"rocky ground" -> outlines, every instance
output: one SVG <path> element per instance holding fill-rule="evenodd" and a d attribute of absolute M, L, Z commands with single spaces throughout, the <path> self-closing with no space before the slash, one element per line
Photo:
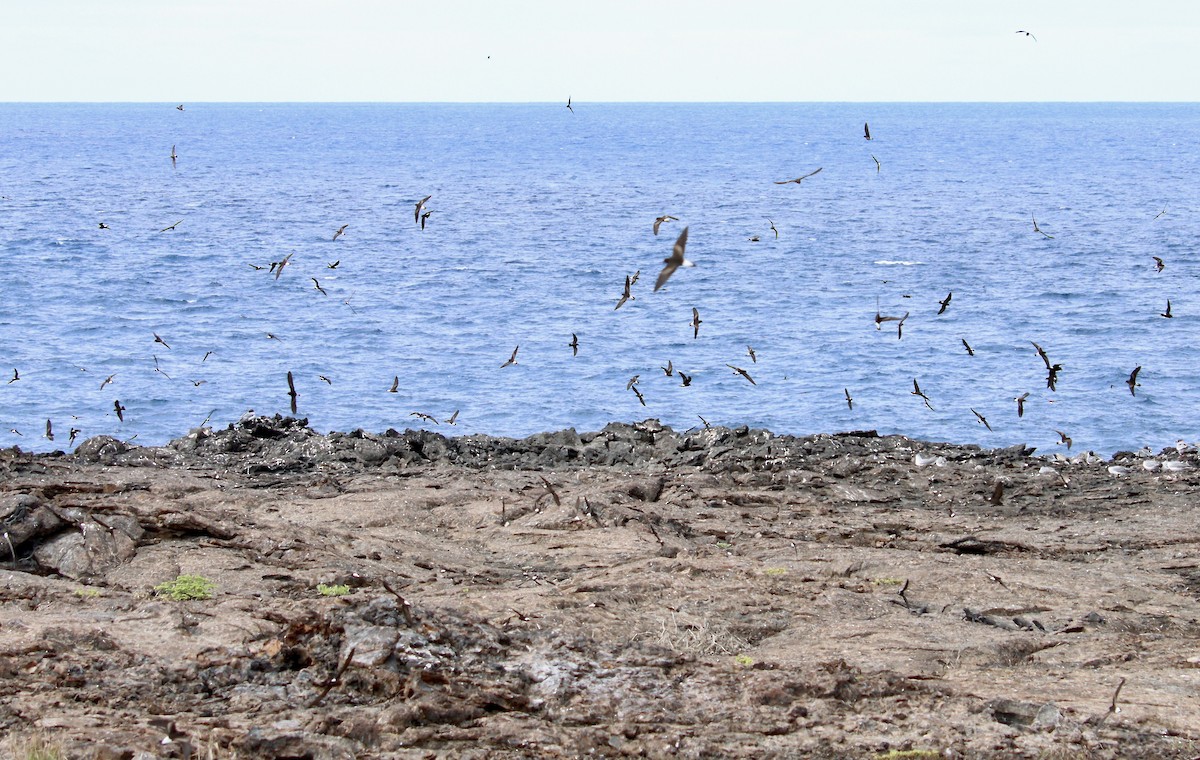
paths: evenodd
<path fill-rule="evenodd" d="M 1200 757 L 1200 468 L 1192 451 L 1052 458 L 1017 448 L 990 451 L 863 432 L 797 439 L 744 428 L 674 432 L 651 421 L 581 435 L 566 431 L 517 440 L 414 431 L 317 435 L 301 420 L 246 418 L 225 431 L 200 430 L 163 448 L 133 448 L 109 438 L 88 439 L 70 456 L 0 451 L 0 736 L 0 752 L 18 758 L 715 757 L 1007 758 Z M 203 576 L 214 584 L 210 599 L 175 600 L 154 588 L 181 575 Z"/>

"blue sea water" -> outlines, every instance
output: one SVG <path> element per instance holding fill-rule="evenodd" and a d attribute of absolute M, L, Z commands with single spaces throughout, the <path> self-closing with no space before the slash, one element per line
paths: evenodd
<path fill-rule="evenodd" d="M 1197 440 L 1200 198 L 1200 106 L 1191 104 L 586 104 L 459 105 L 193 104 L 0 104 L 0 443 L 35 450 L 67 448 L 68 430 L 160 444 L 202 423 L 224 426 L 247 411 L 288 414 L 287 372 L 294 372 L 299 413 L 318 431 L 417 427 L 512 436 L 655 417 L 675 427 L 742 424 L 795 434 L 867 429 L 992 447 L 1020 443 L 1060 452 L 1058 429 L 1098 453 Z M 662 262 L 685 224 L 693 267 L 678 270 L 663 290 L 651 291 Z M 1063 367 L 1054 392 L 1032 341 Z M 631 301 L 614 311 L 627 275 L 641 270 Z M 427 228 L 414 223 L 414 203 L 429 194 Z M 457 426 L 423 424 L 414 411 L 447 419 L 458 409 Z M 659 369 L 668 363 L 694 377 L 689 388 Z M 909 315 L 899 340 L 895 322 L 875 323 L 876 314 Z M 663 213 L 679 217 L 654 237 L 651 223 Z M 292 255 L 279 279 L 264 268 Z M 1125 381 L 1141 366 L 1136 397 Z M 800 184 L 774 184 L 822 168 Z M 916 378 L 933 409 L 911 393 Z M 626 385 L 635 374 L 645 407 Z M 690 324 L 695 306 L 702 320 L 697 339 Z M 53 420 L 55 441 L 42 437 L 46 419 Z M 1029 392 L 1020 419 L 1013 398 Z M 500 368 L 518 344 L 517 365 Z M 754 386 L 726 365 L 747 369 Z"/>

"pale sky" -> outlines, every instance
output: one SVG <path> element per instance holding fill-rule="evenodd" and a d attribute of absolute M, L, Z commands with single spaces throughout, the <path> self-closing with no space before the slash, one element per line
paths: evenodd
<path fill-rule="evenodd" d="M 427 0 L 1 0 L 0 13 L 0 101 L 283 101 L 502 102 L 705 101 L 1199 101 L 1200 2 L 1193 0 L 685 0 Z"/>

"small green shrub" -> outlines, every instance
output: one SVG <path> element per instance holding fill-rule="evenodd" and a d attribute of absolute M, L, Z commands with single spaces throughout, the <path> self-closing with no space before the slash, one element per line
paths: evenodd
<path fill-rule="evenodd" d="M 320 595 L 330 597 L 338 597 L 346 595 L 350 593 L 350 587 L 347 585 L 334 585 L 318 584 L 316 588 Z"/>
<path fill-rule="evenodd" d="M 743 655 L 736 655 L 734 659 L 736 664 L 745 667 L 749 667 L 754 665 L 754 659 L 746 655 L 742 654 Z"/>
<path fill-rule="evenodd" d="M 82 587 L 74 590 L 75 595 L 83 599 L 92 599 L 100 597 L 102 595 L 100 590 L 89 587 Z"/>
<path fill-rule="evenodd" d="M 191 575 L 181 575 L 174 580 L 162 583 L 154 587 L 154 591 L 175 601 L 198 600 L 205 600 L 210 599 L 216 584 L 203 576 Z"/>

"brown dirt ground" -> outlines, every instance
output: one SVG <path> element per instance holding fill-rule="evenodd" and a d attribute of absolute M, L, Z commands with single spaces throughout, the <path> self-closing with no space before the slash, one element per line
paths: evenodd
<path fill-rule="evenodd" d="M 1200 469 L 1150 473 L 1131 458 L 1129 474 L 1110 474 L 1109 463 L 1057 463 L 954 448 L 943 465 L 916 466 L 916 452 L 940 453 L 939 445 L 891 438 L 856 443 L 856 451 L 723 469 L 662 464 L 499 471 L 438 463 L 398 468 L 322 466 L 302 473 L 256 472 L 201 461 L 185 467 L 106 465 L 69 458 L 8 453 L 0 497 L 24 497 L 93 519 L 81 531 L 109 530 L 114 515 L 133 515 L 144 532 L 119 562 L 82 580 L 38 573 L 18 549 L 0 571 L 0 735 L 0 754 L 31 758 L 38 743 L 67 757 L 344 758 L 471 757 L 1197 757 L 1200 753 Z M 152 590 L 181 574 L 204 575 L 216 584 L 213 599 L 177 603 Z M 349 585 L 344 597 L 321 596 L 319 583 Z M 996 481 L 1005 485 L 999 504 L 990 502 Z"/>

